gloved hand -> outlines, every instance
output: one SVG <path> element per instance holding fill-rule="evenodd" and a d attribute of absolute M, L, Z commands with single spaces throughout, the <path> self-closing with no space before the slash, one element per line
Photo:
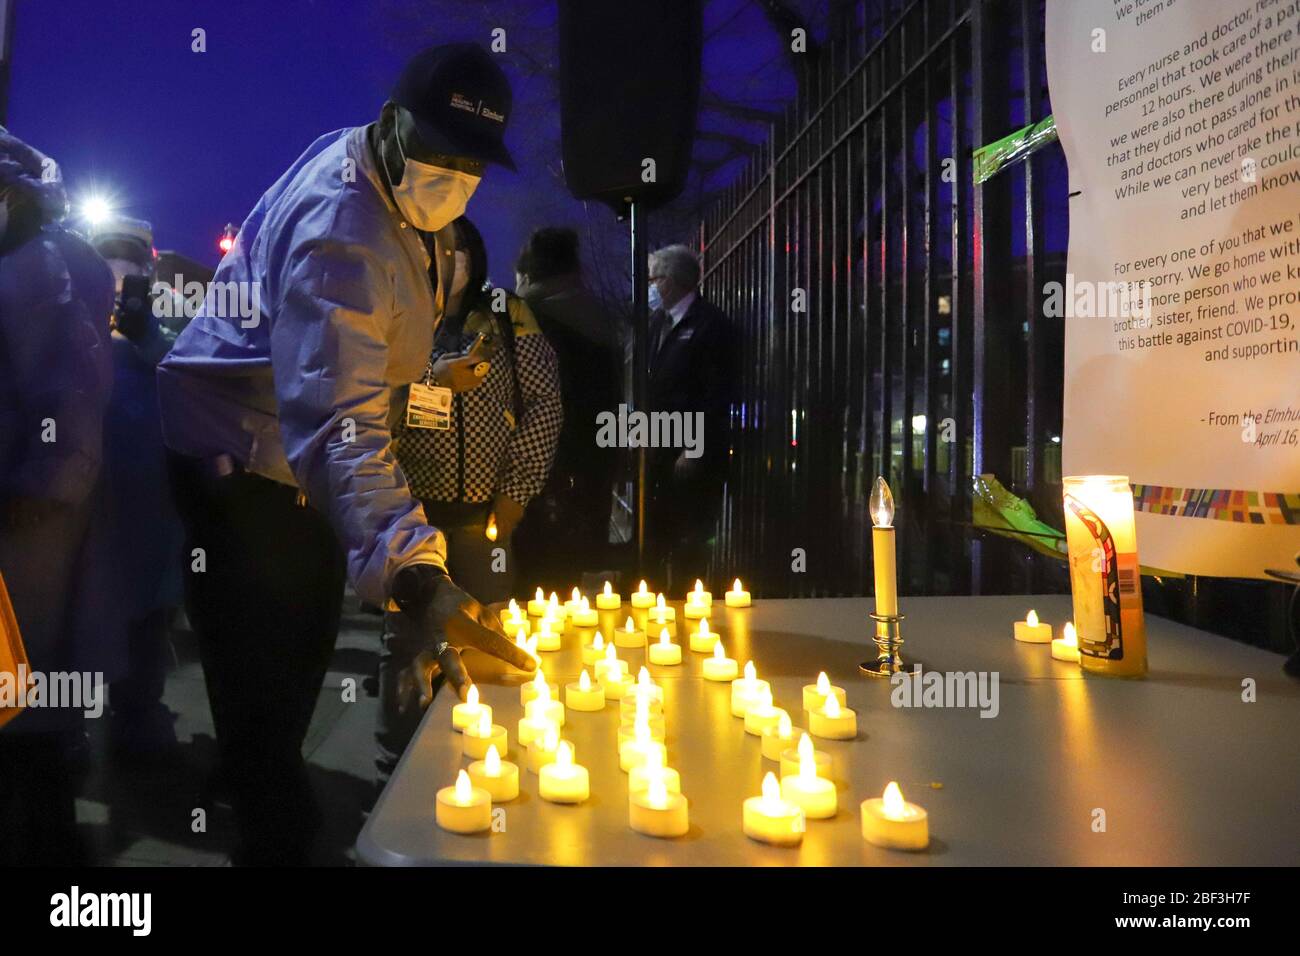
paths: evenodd
<path fill-rule="evenodd" d="M 477 388 L 486 377 L 475 373 L 475 368 L 484 362 L 480 357 L 450 355 L 439 358 L 433 365 L 433 380 L 436 385 L 448 388 L 454 393 L 463 393 Z"/>
<path fill-rule="evenodd" d="M 418 654 L 412 668 L 411 678 L 419 683 L 421 706 L 426 706 L 433 698 L 433 680 L 440 674 L 447 678 L 460 700 L 465 700 L 472 681 L 461 659 L 460 648 L 471 647 L 495 657 L 525 672 L 533 672 L 537 661 L 504 634 L 498 616 L 455 585 L 445 571 L 431 564 L 414 564 L 402 568 L 395 577 L 392 590 L 393 599 L 430 645 Z"/>

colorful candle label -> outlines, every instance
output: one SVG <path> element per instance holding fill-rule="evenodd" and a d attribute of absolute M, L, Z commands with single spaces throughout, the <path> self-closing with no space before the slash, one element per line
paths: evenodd
<path fill-rule="evenodd" d="M 1099 628 L 1092 619 L 1098 609 L 1090 606 L 1088 618 L 1083 620 L 1076 609 L 1080 653 L 1116 661 L 1124 659 L 1125 620 L 1134 614 L 1141 615 L 1140 569 L 1136 552 L 1118 553 L 1110 530 L 1099 516 L 1073 495 L 1065 494 L 1065 505 L 1089 532 L 1094 545 L 1091 571 L 1072 566 L 1073 572 L 1081 576 L 1090 573 L 1098 575 L 1092 586 L 1099 590 L 1101 600 Z M 1071 564 L 1076 564 L 1080 556 L 1071 555 Z M 1088 593 L 1098 593 L 1092 588 L 1087 588 Z"/>

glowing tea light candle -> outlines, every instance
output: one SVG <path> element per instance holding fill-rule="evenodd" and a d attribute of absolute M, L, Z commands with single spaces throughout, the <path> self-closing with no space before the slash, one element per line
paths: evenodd
<path fill-rule="evenodd" d="M 519 770 L 516 764 L 501 759 L 496 746 L 490 746 L 483 760 L 472 762 L 467 768 L 468 775 L 473 785 L 487 791 L 494 803 L 508 802 L 518 797 L 519 791 Z"/>
<path fill-rule="evenodd" d="M 635 738 L 638 725 L 644 724 L 651 728 L 651 736 L 660 741 L 665 740 L 665 723 L 662 711 L 645 695 L 633 698 L 630 693 L 623 699 L 625 704 L 629 699 L 634 700 L 634 707 L 621 707 L 622 717 L 618 739 L 620 747 L 626 740 Z"/>
<path fill-rule="evenodd" d="M 551 728 L 559 729 L 553 721 L 539 715 L 521 717 L 517 723 L 517 735 L 520 746 L 525 748 L 534 740 L 543 735 Z"/>
<path fill-rule="evenodd" d="M 1080 663 L 1081 659 L 1076 630 L 1072 622 L 1068 622 L 1064 625 L 1062 638 L 1051 640 L 1051 654 L 1054 659 L 1070 663 Z"/>
<path fill-rule="evenodd" d="M 751 607 L 751 596 L 749 592 L 743 589 L 740 578 L 735 578 L 732 589 L 724 593 L 724 600 L 725 606 L 735 608 Z"/>
<path fill-rule="evenodd" d="M 635 678 L 625 670 L 619 672 L 607 671 L 600 681 L 607 699 L 614 700 L 621 700 L 624 696 L 635 684 Z"/>
<path fill-rule="evenodd" d="M 631 829 L 651 837 L 668 838 L 685 835 L 689 830 L 688 800 L 679 792 L 673 793 L 668 791 L 662 779 L 654 777 L 645 790 L 631 792 L 629 799 L 629 825 Z"/>
<path fill-rule="evenodd" d="M 598 612 L 589 605 L 588 600 L 585 596 L 580 599 L 579 606 L 572 612 L 570 620 L 574 627 L 581 628 L 595 628 L 599 622 Z"/>
<path fill-rule="evenodd" d="M 628 772 L 634 767 L 645 763 L 648 754 L 657 753 L 660 760 L 666 764 L 666 748 L 662 742 L 654 739 L 648 722 L 641 721 L 636 724 L 633 737 L 624 740 L 619 746 L 619 761 L 621 770 Z"/>
<path fill-rule="evenodd" d="M 898 613 L 897 597 L 896 552 L 895 530 L 892 526 L 894 514 L 894 502 L 888 484 L 879 476 L 869 500 L 869 508 L 873 523 L 873 561 L 875 581 L 875 612 L 883 616 L 892 616 Z"/>
<path fill-rule="evenodd" d="M 546 607 L 546 614 L 555 620 L 562 626 L 567 614 L 566 607 L 559 602 L 556 592 L 551 592 Z"/>
<path fill-rule="evenodd" d="M 664 606 L 657 605 L 648 610 L 647 614 L 646 629 L 647 633 L 652 633 L 652 629 L 667 630 L 671 636 L 676 636 L 677 630 L 674 609 Z"/>
<path fill-rule="evenodd" d="M 534 597 L 527 603 L 527 610 L 529 615 L 535 617 L 540 617 L 544 615 L 547 609 L 547 600 L 541 587 L 537 587 Z"/>
<path fill-rule="evenodd" d="M 560 744 L 568 742 L 561 740 L 558 728 L 552 727 L 531 741 L 527 748 L 527 761 L 528 769 L 533 773 L 539 773 L 542 766 L 555 762 Z"/>
<path fill-rule="evenodd" d="M 658 623 L 672 622 L 676 620 L 676 614 L 675 609 L 667 605 L 663 594 L 659 593 L 656 597 L 656 604 L 650 609 L 650 616 Z"/>
<path fill-rule="evenodd" d="M 435 817 L 438 825 L 447 831 L 463 834 L 479 832 L 490 829 L 492 821 L 492 801 L 488 790 L 473 785 L 467 771 L 460 769 L 455 785 L 439 789 L 436 794 L 436 806 Z"/>
<path fill-rule="evenodd" d="M 718 641 L 718 634 L 710 630 L 707 618 L 700 620 L 697 630 L 690 634 L 689 643 L 691 651 L 699 653 L 712 653 Z"/>
<path fill-rule="evenodd" d="M 503 608 L 499 613 L 499 617 L 502 622 L 519 617 L 522 612 L 517 602 L 514 598 L 510 598 L 507 607 Z"/>
<path fill-rule="evenodd" d="M 737 661 L 726 656 L 720 641 L 714 644 L 713 654 L 702 662 L 703 676 L 708 680 L 720 682 L 724 681 L 729 682 L 736 680 L 739 672 Z"/>
<path fill-rule="evenodd" d="M 488 705 L 480 703 L 479 691 L 476 685 L 471 684 L 467 693 L 467 698 L 465 702 L 454 704 L 452 711 L 452 724 L 454 729 L 463 731 L 466 727 L 479 722 L 481 714 L 486 713 L 490 725 L 492 714 L 492 708 Z"/>
<path fill-rule="evenodd" d="M 703 581 L 697 578 L 693 590 L 687 592 L 686 599 L 686 603 L 692 603 L 701 604 L 705 606 L 711 606 L 712 602 L 712 593 L 704 589 Z"/>
<path fill-rule="evenodd" d="M 817 680 L 814 684 L 804 685 L 802 692 L 803 710 L 812 711 L 821 709 L 826 698 L 832 695 L 836 697 L 842 708 L 847 702 L 846 692 L 843 687 L 835 686 L 831 684 L 825 671 L 819 673 Z"/>
<path fill-rule="evenodd" d="M 674 769 L 663 765 L 661 756 L 656 752 L 648 754 L 645 762 L 629 771 L 628 781 L 629 795 L 647 788 L 650 780 L 658 777 L 669 793 L 680 793 L 680 774 Z"/>
<path fill-rule="evenodd" d="M 584 667 L 577 682 L 566 685 L 565 694 L 565 704 L 570 709 L 583 712 L 595 712 L 603 709 L 606 703 L 604 689 L 598 684 L 593 684 L 587 671 Z"/>
<path fill-rule="evenodd" d="M 602 660 L 605 656 L 606 643 L 601 633 L 597 630 L 591 643 L 582 646 L 581 656 L 583 665 L 594 665 L 597 661 Z"/>
<path fill-rule="evenodd" d="M 636 683 L 628 692 L 624 699 L 624 705 L 628 707 L 640 706 L 642 699 L 651 704 L 662 704 L 663 698 L 663 688 L 654 683 L 646 666 L 642 665 L 638 672 Z"/>
<path fill-rule="evenodd" d="M 520 706 L 525 706 L 540 695 L 543 688 L 548 688 L 548 683 L 540 666 L 532 680 L 520 685 Z"/>
<path fill-rule="evenodd" d="M 574 587 L 571 592 L 570 599 L 565 602 L 564 606 L 566 614 L 571 615 L 580 607 L 582 598 L 579 587 Z"/>
<path fill-rule="evenodd" d="M 551 802 L 568 804 L 584 802 L 589 796 L 589 777 L 587 769 L 575 763 L 573 749 L 569 741 L 561 741 L 557 750 L 555 761 L 542 767 L 539 772 L 539 794 L 542 798 Z"/>
<path fill-rule="evenodd" d="M 743 672 L 744 676 L 732 681 L 731 688 L 731 712 L 733 716 L 744 717 L 749 707 L 756 703 L 760 694 L 765 691 L 770 694 L 770 684 L 765 680 L 759 680 L 756 676 L 756 671 L 752 660 L 746 662 Z"/>
<path fill-rule="evenodd" d="M 663 666 L 671 666 L 680 665 L 682 658 L 681 647 L 671 641 L 667 629 L 660 629 L 659 639 L 656 643 L 648 645 L 647 652 L 648 658 L 652 664 Z"/>
<path fill-rule="evenodd" d="M 612 590 L 610 581 L 605 581 L 603 591 L 599 592 L 596 597 L 596 606 L 598 610 L 618 610 L 621 606 L 621 596 Z"/>
<path fill-rule="evenodd" d="M 920 806 L 906 802 L 897 783 L 892 781 L 887 785 L 882 798 L 869 798 L 861 803 L 861 831 L 864 839 L 875 846 L 904 850 L 921 850 L 929 846 L 928 815 Z"/>
<path fill-rule="evenodd" d="M 1042 644 L 1052 642 L 1052 630 L 1051 625 L 1040 622 L 1035 610 L 1030 609 L 1024 621 L 1014 621 L 1014 636 L 1015 640 L 1027 643 Z"/>
<path fill-rule="evenodd" d="M 530 632 L 530 623 L 528 618 L 524 616 L 517 616 L 506 619 L 502 621 L 502 627 L 506 636 L 516 640 L 521 637 L 527 637 Z"/>
<path fill-rule="evenodd" d="M 541 618 L 535 637 L 537 644 L 537 650 L 545 652 L 552 652 L 560 650 L 562 646 L 562 640 L 561 633 L 556 630 L 556 623 L 552 617 L 548 615 Z"/>
<path fill-rule="evenodd" d="M 539 689 L 536 697 L 525 704 L 525 717 L 548 721 L 559 727 L 565 724 L 565 708 L 563 702 L 554 698 L 550 686 L 544 683 Z"/>
<path fill-rule="evenodd" d="M 779 718 L 777 724 L 765 731 L 761 736 L 761 742 L 762 754 L 764 758 L 776 761 L 780 761 L 784 752 L 792 747 L 804 732 L 793 725 L 788 713 L 783 713 Z"/>
<path fill-rule="evenodd" d="M 761 796 L 748 798 L 744 801 L 742 820 L 745 835 L 757 841 L 779 846 L 794 846 L 801 843 L 806 826 L 804 814 L 801 808 L 782 799 L 780 786 L 774 774 L 768 772 L 763 779 Z"/>
<path fill-rule="evenodd" d="M 822 707 L 808 712 L 809 730 L 813 735 L 827 739 L 846 740 L 855 738 L 857 734 L 856 712 L 842 705 L 834 694 L 826 697 Z"/>
<path fill-rule="evenodd" d="M 655 595 L 651 592 L 647 590 L 647 581 L 641 580 L 637 591 L 633 592 L 630 598 L 633 609 L 647 609 L 651 607 L 655 604 Z"/>
<path fill-rule="evenodd" d="M 824 751 L 816 750 L 809 736 L 801 732 L 797 747 L 787 748 L 780 756 L 780 774 L 782 778 L 799 774 L 806 753 L 812 761 L 816 775 L 831 780 L 831 756 Z"/>
<path fill-rule="evenodd" d="M 646 642 L 646 636 L 645 631 L 636 628 L 633 618 L 629 616 L 626 620 L 624 627 L 616 629 L 614 633 L 615 644 L 620 647 L 631 648 L 644 646 Z"/>
<path fill-rule="evenodd" d="M 603 683 L 608 676 L 616 679 L 620 679 L 627 674 L 627 663 L 618 658 L 615 644 L 606 644 L 604 648 L 604 656 L 593 663 L 593 672 L 597 681 Z"/>
<path fill-rule="evenodd" d="M 747 711 L 744 719 L 746 732 L 751 734 L 760 736 L 772 727 L 779 725 L 781 714 L 788 716 L 787 712 L 774 706 L 771 691 L 760 691 L 756 701 Z"/>
<path fill-rule="evenodd" d="M 835 784 L 823 776 L 819 776 L 811 741 L 806 735 L 801 739 L 798 751 L 798 773 L 781 777 L 780 790 L 782 799 L 801 808 L 808 819 L 826 819 L 834 816 L 837 810 L 837 797 Z"/>
<path fill-rule="evenodd" d="M 638 734 L 644 730 L 652 740 L 662 743 L 666 742 L 666 731 L 665 722 L 662 714 L 654 714 L 638 720 L 625 720 L 620 724 L 617 735 L 617 745 L 621 752 L 623 745 L 635 740 Z"/>
<path fill-rule="evenodd" d="M 484 759 L 489 747 L 496 746 L 500 754 L 507 751 L 507 733 L 505 727 L 493 723 L 490 712 L 482 712 L 479 716 L 478 722 L 465 727 L 462 734 L 463 754 L 473 759 Z"/>

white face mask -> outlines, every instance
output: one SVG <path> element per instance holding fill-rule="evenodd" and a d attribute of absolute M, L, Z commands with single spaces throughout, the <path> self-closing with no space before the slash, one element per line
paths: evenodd
<path fill-rule="evenodd" d="M 402 215 L 417 229 L 430 232 L 438 231 L 462 215 L 479 182 L 481 177 L 454 170 L 418 162 L 403 156 L 404 166 L 401 182 L 392 187 L 393 197 Z M 399 137 L 398 146 L 400 156 L 401 148 Z"/>
<path fill-rule="evenodd" d="M 660 309 L 663 305 L 663 301 L 658 287 L 658 283 L 651 283 L 648 292 L 648 307 L 651 312 Z"/>

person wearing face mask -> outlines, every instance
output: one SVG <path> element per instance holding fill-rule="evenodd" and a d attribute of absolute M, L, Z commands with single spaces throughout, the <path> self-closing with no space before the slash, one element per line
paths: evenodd
<path fill-rule="evenodd" d="M 467 217 L 456 219 L 456 267 L 443 321 L 437 332 L 423 382 L 450 390 L 451 402 L 444 419 L 427 422 L 408 416 L 407 395 L 394 402 L 394 439 L 397 458 L 413 493 L 420 499 L 427 517 L 447 535 L 449 569 L 454 578 L 482 600 L 505 601 L 515 576 L 512 536 L 527 506 L 545 483 L 557 445 L 563 417 L 557 358 L 524 300 L 489 285 L 486 248 L 480 233 Z M 386 616 L 380 687 L 381 731 L 378 736 L 377 771 L 381 783 L 390 775 L 418 724 L 419 710 L 395 695 L 401 690 L 387 675 L 403 669 L 415 648 L 406 635 L 401 613 Z"/>
<path fill-rule="evenodd" d="M 488 53 L 472 43 L 427 48 L 408 63 L 376 122 L 320 137 L 258 201 L 218 268 L 203 305 L 158 369 L 165 444 L 171 449 L 173 485 L 187 529 L 186 608 L 199 640 L 225 781 L 231 794 L 239 838 L 235 862 L 294 864 L 307 861 L 319 817 L 309 789 L 301 748 L 336 640 L 345 576 L 363 601 L 399 611 L 424 647 L 409 675 L 427 702 L 440 675 L 463 697 L 470 683 L 458 650 L 467 646 L 528 673 L 535 661 L 504 636 L 497 617 L 453 583 L 446 570 L 445 536 L 428 522 L 393 455 L 389 417 L 393 390 L 409 384 L 420 402 L 437 398 L 417 388 L 448 298 L 454 267 L 453 221 L 462 213 L 489 162 L 514 168 L 502 139 L 512 101 L 507 79 Z"/>

